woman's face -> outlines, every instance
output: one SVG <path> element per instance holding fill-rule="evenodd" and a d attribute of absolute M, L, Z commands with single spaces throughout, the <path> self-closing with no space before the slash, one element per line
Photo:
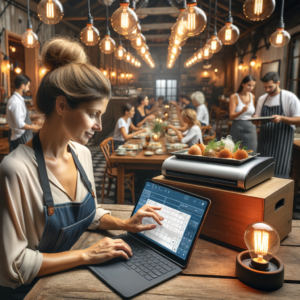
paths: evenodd
<path fill-rule="evenodd" d="M 126 111 L 126 115 L 130 118 L 133 118 L 135 113 L 135 109 L 133 106 L 130 111 Z"/>
<path fill-rule="evenodd" d="M 144 100 L 142 102 L 143 105 L 146 106 L 150 103 L 149 102 L 147 95 Z"/>
<path fill-rule="evenodd" d="M 243 90 L 246 92 L 250 92 L 254 89 L 256 82 L 254 81 L 250 81 L 244 84 L 243 85 Z"/>
<path fill-rule="evenodd" d="M 83 145 L 87 144 L 88 140 L 94 135 L 95 131 L 102 131 L 102 124 L 101 120 L 102 116 L 105 112 L 108 104 L 108 99 L 103 99 L 101 100 L 93 101 L 86 103 L 82 103 L 75 109 L 70 108 L 68 104 L 62 116 L 63 118 L 63 124 L 64 128 L 69 135 L 70 139 Z"/>

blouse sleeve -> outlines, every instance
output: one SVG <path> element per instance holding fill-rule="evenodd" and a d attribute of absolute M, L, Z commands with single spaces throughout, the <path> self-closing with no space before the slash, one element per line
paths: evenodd
<path fill-rule="evenodd" d="M 193 127 L 192 127 L 183 138 L 182 137 L 181 143 L 185 143 L 183 144 L 187 143 L 193 139 L 197 134 L 197 133 Z"/>
<path fill-rule="evenodd" d="M 3 286 L 15 288 L 24 284 L 29 284 L 35 278 L 41 267 L 43 259 L 43 255 L 37 250 L 32 250 L 28 248 L 29 241 L 27 239 L 29 220 L 32 216 L 33 212 L 28 202 L 31 195 L 27 193 L 28 189 L 25 188 L 22 176 L 20 176 L 20 172 L 15 171 L 8 159 L 5 157 L 1 164 L 0 171 L 0 192 L 1 196 L 0 207 L 0 255 L 1 259 L 0 276 L 0 285 Z"/>

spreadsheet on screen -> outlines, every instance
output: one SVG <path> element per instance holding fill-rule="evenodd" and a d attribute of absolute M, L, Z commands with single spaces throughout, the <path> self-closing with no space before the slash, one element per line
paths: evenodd
<path fill-rule="evenodd" d="M 146 183 L 134 212 L 146 204 L 161 207 L 161 210 L 157 211 L 164 219 L 161 226 L 151 218 L 143 218 L 143 224 L 156 224 L 156 228 L 152 230 L 140 232 L 139 234 L 166 249 L 181 258 L 185 259 L 190 248 L 197 231 L 198 226 L 201 221 L 207 205 L 207 201 L 196 198 L 151 182 L 146 182 Z"/>

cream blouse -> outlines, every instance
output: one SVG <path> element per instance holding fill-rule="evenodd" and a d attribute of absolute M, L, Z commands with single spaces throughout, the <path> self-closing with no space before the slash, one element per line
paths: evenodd
<path fill-rule="evenodd" d="M 23 284 L 28 284 L 35 278 L 41 267 L 43 258 L 42 253 L 36 250 L 41 239 L 45 225 L 44 204 L 43 192 L 41 187 L 34 150 L 24 145 L 19 145 L 17 149 L 4 158 L 0 165 L 0 278 L 0 285 L 15 288 Z M 74 142 L 70 144 L 82 165 L 92 185 L 93 190 L 95 191 L 95 186 L 91 154 L 86 147 Z M 54 203 L 59 205 L 60 203 L 74 202 L 47 167 L 47 171 Z M 79 171 L 77 171 L 76 197 L 75 202 L 82 202 L 88 191 L 81 178 Z M 110 212 L 101 208 L 97 203 L 97 199 L 95 199 L 96 211 L 95 218 L 89 229 L 95 229 L 99 227 L 101 217 Z"/>

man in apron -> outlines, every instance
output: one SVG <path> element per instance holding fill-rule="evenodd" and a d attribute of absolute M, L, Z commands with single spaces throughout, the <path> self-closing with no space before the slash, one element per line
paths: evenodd
<path fill-rule="evenodd" d="M 261 125 L 258 144 L 258 153 L 265 157 L 274 157 L 275 161 L 275 176 L 283 178 L 288 178 L 293 144 L 295 125 L 300 125 L 300 101 L 294 93 L 279 88 L 280 80 L 278 73 L 274 72 L 269 72 L 261 79 L 267 93 L 259 98 L 257 103 L 256 112 L 253 117 L 265 117 L 270 116 L 275 117 L 272 121 L 262 123 Z M 254 123 L 258 126 L 258 122 Z"/>
<path fill-rule="evenodd" d="M 15 91 L 12 95 L 7 104 L 6 110 L 6 114 L 7 122 L 9 126 L 9 136 L 8 138 L 9 142 L 10 152 L 17 148 L 18 145 L 27 143 L 33 136 L 32 130 L 37 130 L 39 127 L 31 124 L 31 122 L 28 110 L 25 104 L 23 96 L 30 90 L 30 84 L 31 80 L 28 76 L 21 74 L 15 78 Z"/>

